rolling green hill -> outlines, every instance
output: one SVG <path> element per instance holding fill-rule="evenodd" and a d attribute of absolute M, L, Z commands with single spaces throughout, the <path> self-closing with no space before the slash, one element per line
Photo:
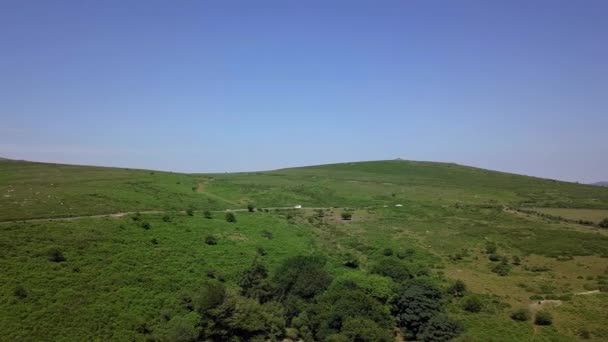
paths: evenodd
<path fill-rule="evenodd" d="M 422 341 L 460 329 L 456 341 L 571 341 L 583 337 L 596 342 L 608 340 L 608 273 L 608 230 L 600 227 L 601 218 L 608 208 L 608 188 L 515 175 L 452 164 L 395 160 L 333 164 L 259 172 L 220 174 L 193 174 L 13 161 L 0 163 L 0 341 L 64 341 L 101 340 L 134 341 L 258 340 L 381 341 L 392 340 L 393 326 L 401 328 L 395 339 L 414 334 Z M 427 313 L 402 317 L 398 311 L 420 299 L 423 295 Z M 537 311 L 547 311 L 554 317 L 551 326 L 534 325 L 533 317 Z M 510 318 L 515 309 L 526 309 L 532 318 L 522 322 Z M 225 209 L 234 209 L 236 222 L 227 222 Z M 453 290 L 457 279 L 465 283 L 464 291 Z M 412 326 L 407 317 L 422 320 Z M 432 324 L 419 317 L 429 314 Z M 350 213 L 353 219 L 343 219 L 342 213 Z"/>

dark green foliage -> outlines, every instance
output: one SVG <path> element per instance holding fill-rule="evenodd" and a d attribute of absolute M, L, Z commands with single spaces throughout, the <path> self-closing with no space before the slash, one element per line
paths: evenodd
<path fill-rule="evenodd" d="M 142 221 L 141 226 L 144 230 L 147 230 L 151 229 L 152 226 L 151 225 L 149 222 L 143 222 Z"/>
<path fill-rule="evenodd" d="M 411 273 L 405 264 L 401 261 L 397 259 L 393 258 L 383 258 L 376 264 L 372 267 L 371 272 L 372 273 L 392 278 L 395 282 L 402 282 L 407 280 L 412 277 Z"/>
<path fill-rule="evenodd" d="M 466 284 L 461 280 L 457 280 L 449 287 L 447 292 L 451 295 L 455 297 L 462 297 L 466 291 Z"/>
<path fill-rule="evenodd" d="M 492 253 L 491 255 L 490 253 L 488 257 L 490 261 L 496 262 L 501 260 L 501 256 L 497 255 L 499 254 Z"/>
<path fill-rule="evenodd" d="M 520 308 L 511 313 L 510 317 L 514 320 L 517 321 L 526 321 L 530 319 L 530 314 L 529 310 L 522 308 Z"/>
<path fill-rule="evenodd" d="M 403 284 L 397 293 L 392 303 L 392 312 L 395 317 L 398 326 L 405 329 L 405 332 L 411 337 L 415 337 L 421 332 L 423 327 L 435 316 L 441 311 L 441 294 L 440 290 L 431 284 L 425 281 L 414 279 Z"/>
<path fill-rule="evenodd" d="M 342 212 L 341 215 L 342 220 L 351 220 L 353 215 L 351 212 Z"/>
<path fill-rule="evenodd" d="M 479 312 L 481 311 L 483 307 L 483 303 L 478 297 L 474 296 L 466 298 L 463 304 L 463 309 L 468 312 L 475 313 Z"/>
<path fill-rule="evenodd" d="M 158 244 L 158 240 L 156 238 L 152 238 L 154 239 L 150 239 L 152 240 L 150 241 L 153 245 L 157 245 Z"/>
<path fill-rule="evenodd" d="M 341 330 L 341 335 L 345 336 L 347 341 L 368 342 L 390 342 L 394 340 L 390 330 L 385 328 L 380 327 L 377 323 L 372 320 L 361 317 L 356 318 L 349 318 L 345 320 Z"/>
<path fill-rule="evenodd" d="M 233 212 L 227 212 L 225 216 L 226 221 L 229 222 L 233 223 L 237 221 L 236 216 Z"/>
<path fill-rule="evenodd" d="M 205 237 L 205 243 L 208 245 L 216 245 L 217 243 L 217 239 L 216 237 L 212 235 L 209 235 Z"/>
<path fill-rule="evenodd" d="M 15 297 L 20 298 L 18 299 L 23 299 L 27 298 L 28 294 L 27 290 L 21 285 L 20 284 L 16 286 L 13 293 Z"/>
<path fill-rule="evenodd" d="M 357 257 L 351 254 L 348 254 L 343 257 L 344 262 L 343 260 L 342 265 L 349 268 L 358 268 L 359 266 L 359 261 Z"/>
<path fill-rule="evenodd" d="M 206 311 L 203 317 L 203 334 L 206 339 L 217 341 L 256 341 L 275 340 L 284 335 L 285 323 L 283 311 L 281 305 L 275 302 L 270 302 L 261 304 L 256 300 L 239 296 L 228 294 L 220 305 Z"/>
<path fill-rule="evenodd" d="M 604 228 L 608 228 L 608 218 L 604 218 L 599 224 L 600 227 Z"/>
<path fill-rule="evenodd" d="M 501 258 L 501 262 L 498 264 L 494 265 L 491 269 L 491 271 L 501 276 L 506 276 L 509 274 L 511 267 L 508 262 L 508 258 Z"/>
<path fill-rule="evenodd" d="M 213 217 L 212 212 L 208 210 L 205 210 L 203 213 L 204 218 L 208 219 L 212 219 Z"/>
<path fill-rule="evenodd" d="M 167 223 L 168 223 L 172 221 L 172 217 L 168 215 L 163 215 L 162 220 Z"/>
<path fill-rule="evenodd" d="M 200 317 L 195 313 L 191 313 L 185 316 L 178 316 L 171 319 L 168 323 L 168 328 L 164 340 L 175 342 L 192 342 L 196 341 L 200 334 L 201 330 L 199 323 Z"/>
<path fill-rule="evenodd" d="M 325 269 L 325 260 L 319 257 L 311 256 L 296 256 L 287 259 L 280 265 L 275 274 L 273 280 L 280 298 L 284 297 L 291 294 L 308 300 L 326 289 L 331 282 L 331 278 Z"/>
<path fill-rule="evenodd" d="M 256 251 L 257 255 L 261 256 L 265 256 L 267 253 L 263 247 L 262 246 L 258 246 L 256 249 Z"/>
<path fill-rule="evenodd" d="M 393 254 L 393 250 L 390 248 L 385 248 L 383 251 L 383 255 L 386 256 L 392 256 Z"/>
<path fill-rule="evenodd" d="M 199 292 L 192 296 L 192 303 L 193 309 L 197 311 L 199 314 L 203 315 L 209 310 L 217 307 L 223 303 L 227 294 L 226 291 L 225 286 L 221 283 L 214 281 L 207 283 L 201 288 Z"/>
<path fill-rule="evenodd" d="M 321 295 L 311 312 L 311 325 L 316 332 L 316 336 L 318 340 L 323 340 L 329 336 L 339 333 L 348 337 L 356 336 L 358 335 L 365 339 L 361 341 L 374 341 L 368 339 L 375 335 L 384 341 L 393 324 L 389 313 L 383 305 L 364 291 L 351 282 L 346 281 L 334 285 L 327 291 Z M 354 322 L 359 322 L 363 324 L 359 329 L 353 325 Z M 348 325 L 348 320 L 355 320 Z"/>
<path fill-rule="evenodd" d="M 252 204 L 248 204 L 247 206 L 248 212 L 254 212 L 255 210 L 255 206 Z"/>
<path fill-rule="evenodd" d="M 243 274 L 238 284 L 241 288 L 241 295 L 258 300 L 263 303 L 271 299 L 273 290 L 268 281 L 268 272 L 265 266 L 264 266 L 257 257 L 250 267 Z"/>
<path fill-rule="evenodd" d="M 462 328 L 459 323 L 443 315 L 437 315 L 431 319 L 418 336 L 418 341 L 429 342 L 439 342 L 448 341 L 454 338 L 459 335 L 462 330 Z"/>
<path fill-rule="evenodd" d="M 552 316 L 549 312 L 542 310 L 541 310 L 536 313 L 534 323 L 537 325 L 551 325 L 552 323 Z"/>
<path fill-rule="evenodd" d="M 194 216 L 194 210 L 192 208 L 188 208 L 186 211 L 186 214 L 189 216 Z"/>
<path fill-rule="evenodd" d="M 48 260 L 54 262 L 61 262 L 66 261 L 66 259 L 63 254 L 63 253 L 60 249 L 56 248 L 51 248 L 48 252 Z"/>

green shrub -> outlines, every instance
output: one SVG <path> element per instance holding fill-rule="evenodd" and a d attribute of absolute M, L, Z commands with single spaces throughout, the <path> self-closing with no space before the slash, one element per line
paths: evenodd
<path fill-rule="evenodd" d="M 599 224 L 600 227 L 604 228 L 608 228 L 608 218 L 604 218 Z"/>
<path fill-rule="evenodd" d="M 393 254 L 393 250 L 390 248 L 385 248 L 383 251 L 383 255 L 386 256 L 392 256 Z"/>
<path fill-rule="evenodd" d="M 510 317 L 514 320 L 517 321 L 526 321 L 530 319 L 530 311 L 524 308 L 520 308 L 511 313 Z"/>
<path fill-rule="evenodd" d="M 205 237 L 205 243 L 208 245 L 216 245 L 217 243 L 217 239 L 216 237 L 212 235 L 209 235 Z"/>
<path fill-rule="evenodd" d="M 497 247 L 495 243 L 493 242 L 487 242 L 485 248 L 485 249 L 486 254 L 496 254 L 497 250 Z"/>
<path fill-rule="evenodd" d="M 376 264 L 371 268 L 371 273 L 380 275 L 392 278 L 395 282 L 402 282 L 411 278 L 412 278 L 411 273 L 405 264 L 401 261 L 397 259 L 391 258 L 383 258 Z"/>
<path fill-rule="evenodd" d="M 168 215 L 164 215 L 162 218 L 163 221 L 168 223 L 172 221 L 172 217 Z"/>
<path fill-rule="evenodd" d="M 490 261 L 496 262 L 501 260 L 501 256 L 497 255 L 499 254 L 492 253 L 491 255 L 490 253 L 488 257 Z"/>
<path fill-rule="evenodd" d="M 454 296 L 455 297 L 462 297 L 464 293 L 466 290 L 466 284 L 461 280 L 456 280 L 448 289 L 448 293 Z"/>
<path fill-rule="evenodd" d="M 229 222 L 233 223 L 237 221 L 235 214 L 232 212 L 227 212 L 225 216 L 226 221 Z"/>
<path fill-rule="evenodd" d="M 273 239 L 273 234 L 272 232 L 267 230 L 263 230 L 261 234 L 261 236 L 269 240 Z"/>
<path fill-rule="evenodd" d="M 194 210 L 190 208 L 186 210 L 186 214 L 189 216 L 194 216 Z"/>
<path fill-rule="evenodd" d="M 255 206 L 252 204 L 248 204 L 247 206 L 248 212 L 254 212 L 255 210 Z"/>
<path fill-rule="evenodd" d="M 536 312 L 534 323 L 537 325 L 551 325 L 552 323 L 552 315 L 548 312 L 543 310 Z"/>
<path fill-rule="evenodd" d="M 149 230 L 151 228 L 151 224 L 148 222 L 142 222 L 141 225 L 142 228 L 146 230 Z"/>
<path fill-rule="evenodd" d="M 463 308 L 464 310 L 469 312 L 476 313 L 481 311 L 483 307 L 483 303 L 482 302 L 478 297 L 474 296 L 473 296 L 466 299 L 463 304 Z"/>
<path fill-rule="evenodd" d="M 341 215 L 342 220 L 351 220 L 353 215 L 352 214 L 351 212 L 342 212 Z"/>
<path fill-rule="evenodd" d="M 208 210 L 205 210 L 203 213 L 204 218 L 208 219 L 212 219 L 213 217 L 212 212 Z"/>
<path fill-rule="evenodd" d="M 54 262 L 62 262 L 66 261 L 66 259 L 63 254 L 61 250 L 57 248 L 51 248 L 48 252 L 48 260 Z"/>
<path fill-rule="evenodd" d="M 460 334 L 463 329 L 459 323 L 443 315 L 437 315 L 432 318 L 424 327 L 422 331 L 418 336 L 418 340 L 424 342 L 436 342 L 447 341 L 451 340 Z"/>
<path fill-rule="evenodd" d="M 319 257 L 311 256 L 295 256 L 287 259 L 279 266 L 274 275 L 273 280 L 280 298 L 288 295 L 292 295 L 306 299 L 312 298 L 327 288 L 331 282 L 331 278 L 329 274 L 325 269 L 325 260 Z"/>

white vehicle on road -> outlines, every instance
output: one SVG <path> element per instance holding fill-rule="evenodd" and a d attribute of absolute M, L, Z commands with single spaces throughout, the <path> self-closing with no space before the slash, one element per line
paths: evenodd
<path fill-rule="evenodd" d="M 295 205 L 294 208 L 297 209 L 301 209 L 302 207 L 302 205 Z"/>

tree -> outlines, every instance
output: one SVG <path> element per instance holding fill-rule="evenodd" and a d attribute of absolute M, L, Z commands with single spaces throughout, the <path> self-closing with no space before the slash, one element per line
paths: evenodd
<path fill-rule="evenodd" d="M 392 302 L 392 312 L 396 319 L 398 326 L 405 329 L 406 333 L 415 338 L 421 332 L 423 327 L 436 315 L 441 311 L 441 292 L 433 285 L 425 281 L 415 279 L 408 281 L 401 286 Z"/>
<path fill-rule="evenodd" d="M 341 215 L 342 220 L 351 220 L 353 215 L 352 214 L 351 212 L 342 212 Z"/>
<path fill-rule="evenodd" d="M 367 318 L 358 317 L 356 318 L 348 318 L 344 323 L 341 330 L 341 335 L 347 336 L 347 341 L 368 342 L 388 342 L 395 341 L 389 329 L 380 327 L 377 323 Z"/>
<path fill-rule="evenodd" d="M 197 325 L 201 318 L 195 313 L 191 313 L 185 316 L 178 316 L 171 319 L 168 323 L 168 330 L 165 339 L 169 341 L 182 342 L 192 342 L 196 341 L 202 329 Z"/>
<path fill-rule="evenodd" d="M 461 280 L 456 280 L 448 289 L 448 293 L 454 296 L 455 297 L 462 297 L 466 291 L 466 284 Z"/>
<path fill-rule="evenodd" d="M 326 289 L 331 282 L 331 277 L 325 269 L 325 260 L 319 257 L 313 256 L 296 256 L 287 259 L 279 266 L 272 280 L 276 286 L 279 298 L 283 298 L 290 294 L 306 299 L 310 299 Z"/>
<path fill-rule="evenodd" d="M 466 299 L 463 304 L 463 308 L 464 310 L 472 313 L 476 313 L 481 311 L 483 307 L 483 303 L 482 302 L 478 297 L 474 296 L 473 296 Z"/>
<path fill-rule="evenodd" d="M 600 227 L 604 228 L 608 228 L 608 218 L 604 218 L 599 224 Z"/>
<path fill-rule="evenodd" d="M 243 273 L 239 282 L 239 286 L 241 287 L 241 295 L 258 300 L 263 303 L 266 302 L 272 298 L 272 288 L 267 280 L 268 276 L 267 268 L 261 263 L 256 256 L 251 266 Z"/>
<path fill-rule="evenodd" d="M 402 282 L 407 280 L 412 277 L 411 273 L 405 264 L 401 261 L 397 259 L 393 258 L 382 258 L 380 262 L 374 265 L 371 270 L 371 273 L 377 274 L 388 277 L 392 278 L 395 282 Z"/>
<path fill-rule="evenodd" d="M 204 318 L 204 334 L 205 340 L 222 341 L 237 341 L 276 340 L 284 334 L 285 328 L 285 321 L 283 317 L 283 310 L 280 304 L 276 302 L 270 302 L 262 304 L 253 299 L 239 296 L 232 294 L 228 294 L 222 304 L 207 311 Z"/>
<path fill-rule="evenodd" d="M 552 315 L 548 312 L 543 310 L 536 312 L 534 323 L 537 325 L 551 325 L 552 323 Z"/>
<path fill-rule="evenodd" d="M 441 315 L 437 315 L 430 320 L 424 327 L 422 331 L 418 337 L 419 340 L 425 342 L 439 342 L 448 341 L 456 337 L 462 330 L 462 328 L 458 322 L 452 320 L 445 316 Z"/>
<path fill-rule="evenodd" d="M 213 217 L 211 211 L 207 210 L 205 210 L 203 214 L 204 218 L 208 219 L 212 219 Z"/>
<path fill-rule="evenodd" d="M 233 223 L 237 221 L 235 214 L 232 212 L 227 212 L 225 216 L 226 221 L 229 222 Z"/>
<path fill-rule="evenodd" d="M 512 312 L 510 316 L 513 320 L 518 321 L 525 321 L 529 320 L 530 316 L 530 312 L 527 309 L 521 308 L 513 312 Z"/>
<path fill-rule="evenodd" d="M 247 208 L 249 212 L 254 212 L 255 210 L 255 206 L 253 204 L 249 204 L 248 203 Z"/>

